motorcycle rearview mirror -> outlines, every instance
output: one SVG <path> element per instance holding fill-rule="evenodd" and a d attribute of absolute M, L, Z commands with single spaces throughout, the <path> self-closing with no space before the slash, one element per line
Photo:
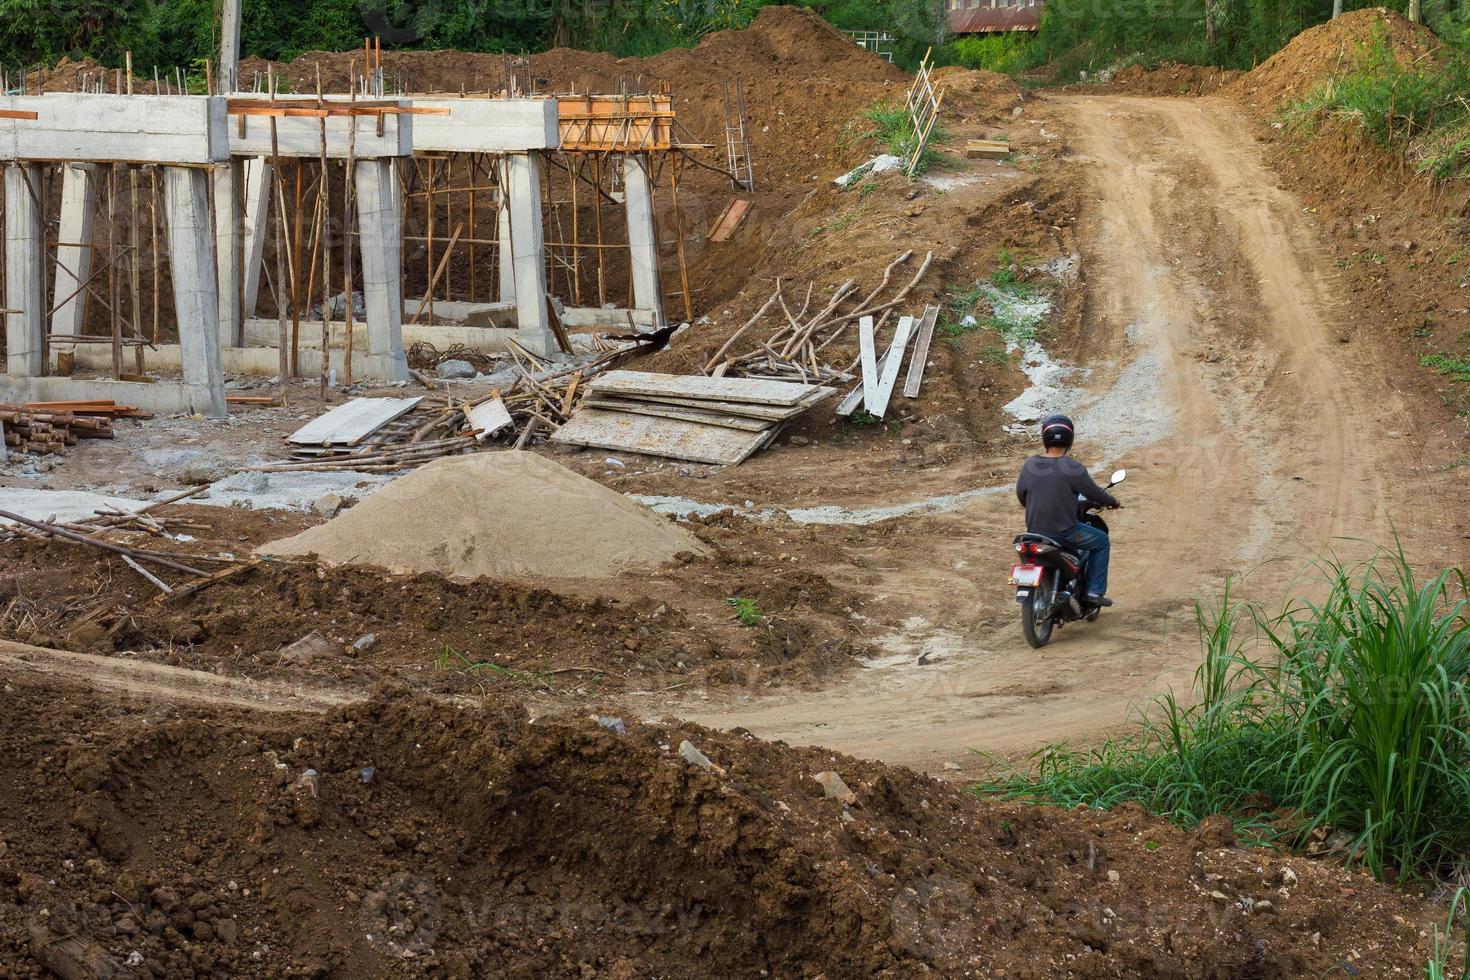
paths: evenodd
<path fill-rule="evenodd" d="M 1126 469 L 1121 469 L 1113 473 L 1109 486 L 1111 486 L 1119 484 L 1125 481 L 1127 476 L 1127 472 Z"/>

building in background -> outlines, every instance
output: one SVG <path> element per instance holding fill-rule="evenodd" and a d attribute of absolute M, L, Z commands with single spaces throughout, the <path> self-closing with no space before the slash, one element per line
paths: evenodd
<path fill-rule="evenodd" d="M 1044 0 L 945 0 L 948 31 L 954 35 L 966 35 L 1009 32 L 1013 31 L 1034 32 L 1038 29 Z"/>

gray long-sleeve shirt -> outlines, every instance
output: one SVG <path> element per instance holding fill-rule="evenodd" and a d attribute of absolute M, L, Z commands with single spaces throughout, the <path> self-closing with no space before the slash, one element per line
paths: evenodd
<path fill-rule="evenodd" d="M 1068 532 L 1079 522 L 1078 494 L 1102 506 L 1117 506 L 1117 500 L 1099 486 L 1081 463 L 1070 457 L 1048 457 L 1034 454 L 1024 464 L 1016 488 L 1018 499 L 1025 508 L 1027 531 L 1055 538 Z"/>

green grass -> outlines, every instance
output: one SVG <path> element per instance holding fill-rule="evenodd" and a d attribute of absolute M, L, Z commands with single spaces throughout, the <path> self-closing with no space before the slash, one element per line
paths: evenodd
<path fill-rule="evenodd" d="M 1465 576 L 1453 568 L 1421 583 L 1401 553 L 1386 553 L 1357 571 L 1323 562 L 1326 598 L 1317 603 L 1299 602 L 1273 619 L 1232 600 L 1228 586 L 1218 607 L 1197 612 L 1203 655 L 1191 704 L 1168 694 L 1140 717 L 1137 729 L 1085 752 L 1054 745 L 1033 758 L 1034 770 L 1009 768 L 976 789 L 981 794 L 1065 805 L 1109 808 L 1130 800 L 1187 827 L 1216 812 L 1234 817 L 1242 839 L 1300 846 L 1323 833 L 1343 836 L 1347 860 L 1363 864 L 1375 875 L 1427 876 L 1446 871 L 1470 852 L 1470 602 Z M 1252 656 L 1247 642 L 1258 634 L 1265 644 L 1263 656 Z"/>
<path fill-rule="evenodd" d="M 863 115 L 868 126 L 859 133 L 861 137 L 874 140 L 884 152 L 907 160 L 912 154 L 918 138 L 907 110 L 904 106 L 885 101 L 872 103 Z M 942 156 L 934 147 L 948 140 L 949 134 L 941 119 L 935 122 L 913 172 L 917 176 L 942 160 Z"/>
<path fill-rule="evenodd" d="M 1425 980 L 1454 980 L 1451 962 L 1452 938 L 1457 921 L 1463 914 L 1470 917 L 1470 889 L 1460 888 L 1455 893 L 1450 904 L 1446 924 L 1442 933 L 1436 924 L 1432 938 L 1432 951 L 1424 973 Z M 1470 928 L 1463 931 L 1464 947 L 1460 960 L 1462 971 L 1458 976 L 1460 980 L 1470 980 Z"/>
<path fill-rule="evenodd" d="M 942 57 L 947 63 L 970 68 L 1010 74 L 1026 71 L 1046 62 L 1046 53 L 1033 36 L 1017 32 L 1000 34 L 958 37 L 946 44 L 942 51 Z"/>
<path fill-rule="evenodd" d="M 1421 363 L 1425 366 L 1438 370 L 1442 375 L 1446 375 L 1462 382 L 1470 382 L 1470 354 L 1459 356 L 1441 353 L 1434 353 L 1421 356 Z"/>
<path fill-rule="evenodd" d="M 727 604 L 734 608 L 734 617 L 741 625 L 749 627 L 760 625 L 764 618 L 754 599 L 743 597 L 734 597 L 727 599 Z"/>
<path fill-rule="evenodd" d="M 981 351 L 982 360 L 1001 364 L 1009 359 L 1007 347 L 1036 340 L 1044 318 L 1023 307 L 1044 302 L 1049 294 L 1047 289 L 1025 279 L 1024 264 L 1026 260 L 1003 248 L 997 252 L 994 268 L 987 280 L 966 286 L 949 286 L 948 301 L 937 323 L 939 334 L 954 343 L 966 336 L 983 330 L 995 335 L 1001 343 L 989 345 Z M 963 322 L 967 316 L 975 318 L 969 325 Z"/>

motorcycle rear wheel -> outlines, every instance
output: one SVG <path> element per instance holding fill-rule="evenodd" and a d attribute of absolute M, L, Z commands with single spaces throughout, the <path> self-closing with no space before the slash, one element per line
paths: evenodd
<path fill-rule="evenodd" d="M 1052 634 L 1054 623 L 1051 614 L 1053 599 L 1053 575 L 1047 575 L 1033 590 L 1029 602 L 1023 604 L 1021 608 L 1022 632 L 1030 647 L 1038 649 L 1048 644 Z"/>

